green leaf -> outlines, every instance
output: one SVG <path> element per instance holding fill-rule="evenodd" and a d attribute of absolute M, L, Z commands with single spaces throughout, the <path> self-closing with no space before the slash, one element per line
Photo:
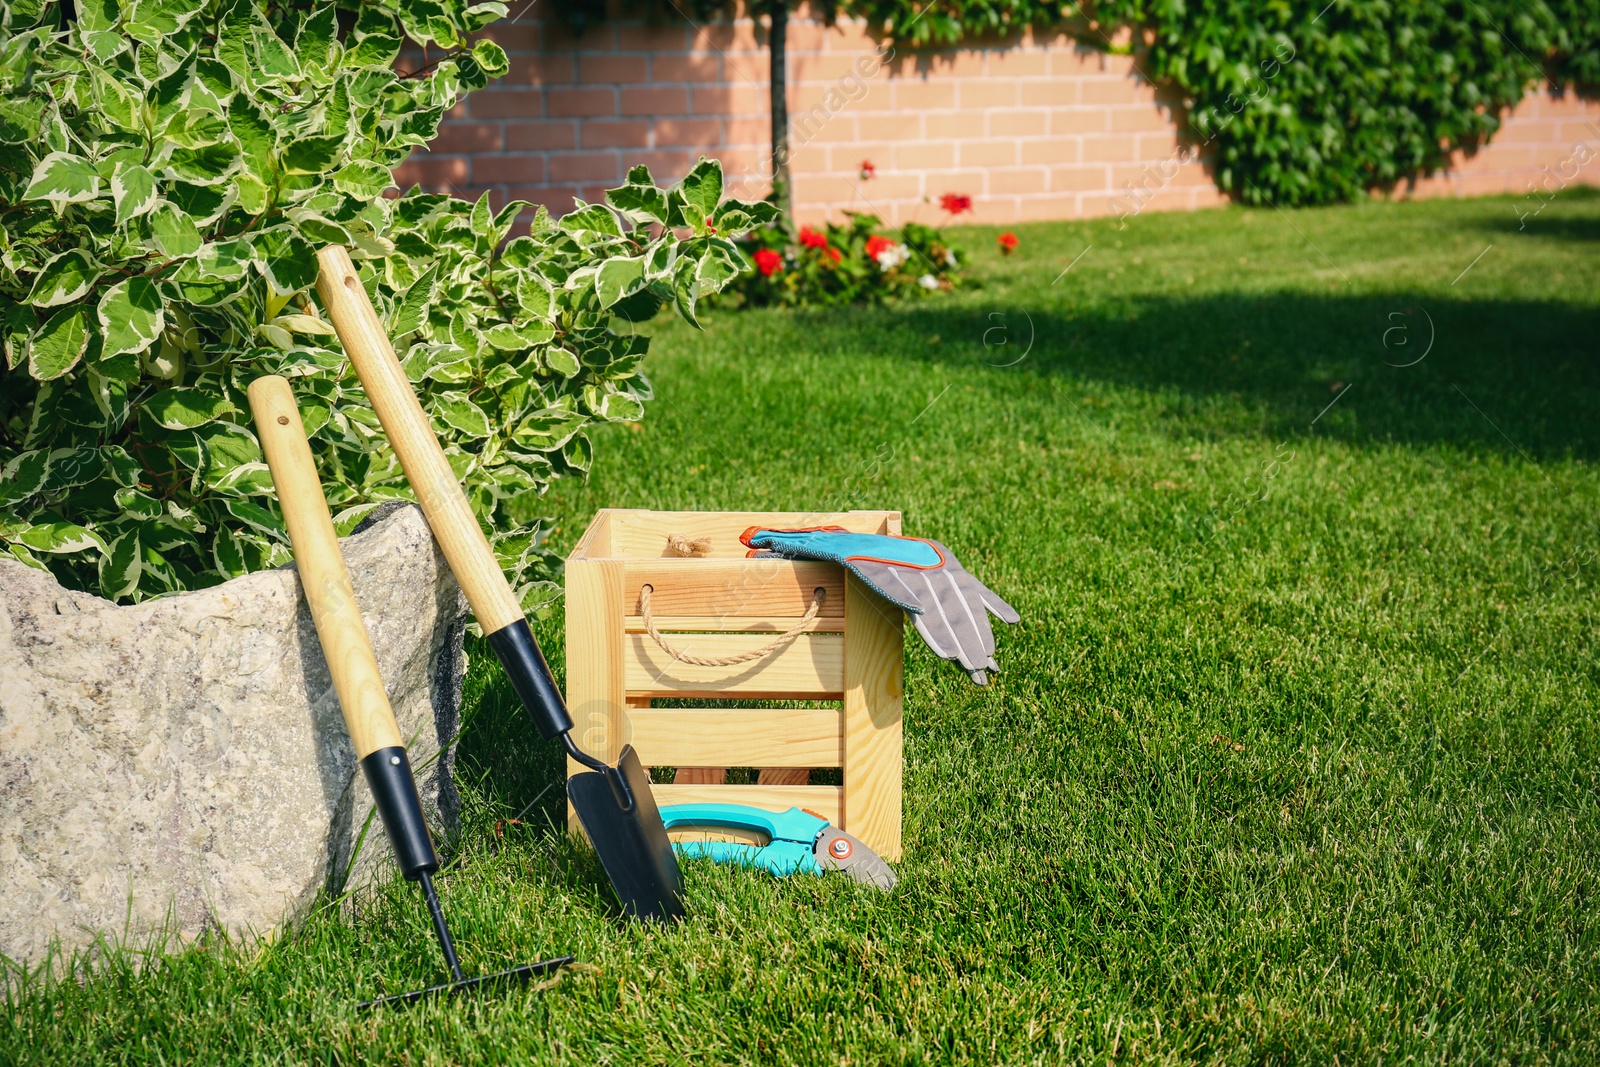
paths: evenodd
<path fill-rule="evenodd" d="M 507 55 L 499 45 L 491 40 L 484 38 L 474 43 L 471 52 L 471 58 L 489 79 L 500 77 L 508 71 L 509 63 Z"/>
<path fill-rule="evenodd" d="M 283 151 L 283 164 L 288 173 L 303 174 L 319 174 L 331 169 L 344 150 L 344 139 L 337 136 L 309 136 L 290 142 Z"/>
<path fill-rule="evenodd" d="M 471 438 L 481 438 L 490 435 L 490 425 L 487 415 L 462 392 L 442 392 L 435 397 L 431 406 L 432 413 L 450 427 Z"/>
<path fill-rule="evenodd" d="M 550 347 L 545 353 L 546 361 L 553 371 L 565 378 L 571 378 L 581 371 L 581 363 L 576 354 L 563 347 Z"/>
<path fill-rule="evenodd" d="M 635 224 L 645 224 L 652 222 L 666 224 L 668 217 L 667 194 L 653 184 L 629 184 L 618 188 L 608 190 L 605 195 L 608 204 Z M 647 170 L 644 177 L 649 178 Z"/>
<path fill-rule="evenodd" d="M 394 62 L 398 57 L 402 43 L 399 37 L 377 34 L 371 34 L 362 38 L 355 47 L 346 51 L 342 61 L 344 67 L 354 69 L 381 69 L 386 71 L 393 67 Z"/>
<path fill-rule="evenodd" d="M 34 307 L 45 308 L 76 301 L 88 293 L 103 272 L 95 266 L 86 253 L 79 249 L 73 249 L 50 258 L 37 276 L 27 299 Z"/>
<path fill-rule="evenodd" d="M 494 227 L 494 219 L 493 210 L 489 201 L 489 194 L 486 190 L 474 204 L 469 215 L 469 221 L 472 232 L 479 237 L 488 239 L 491 235 Z"/>
<path fill-rule="evenodd" d="M 439 275 L 439 266 L 436 262 L 416 280 L 398 300 L 389 328 L 391 337 L 401 338 L 417 331 L 426 320 L 427 312 L 433 298 L 433 291 Z"/>
<path fill-rule="evenodd" d="M 225 241 L 215 241 L 205 245 L 199 252 L 194 261 L 199 276 L 222 281 L 234 281 L 243 278 L 256 253 L 248 239 L 239 238 Z"/>
<path fill-rule="evenodd" d="M 33 525 L 14 539 L 34 551 L 55 554 L 73 553 L 93 549 L 103 553 L 107 551 L 107 547 L 100 535 L 80 525 L 68 522 Z"/>
<path fill-rule="evenodd" d="M 228 136 L 229 128 L 222 116 L 210 111 L 193 108 L 181 112 L 169 123 L 165 131 L 166 138 L 174 144 L 187 148 L 197 148 L 215 144 Z"/>
<path fill-rule="evenodd" d="M 256 77 L 265 82 L 297 79 L 302 72 L 291 51 L 270 27 L 258 24 L 251 30 L 256 51 L 253 57 Z"/>
<path fill-rule="evenodd" d="M 88 201 L 98 196 L 100 188 L 100 175 L 90 160 L 62 151 L 53 151 L 46 155 L 34 169 L 31 181 L 23 195 L 24 200 L 40 199 L 61 205 Z"/>
<path fill-rule="evenodd" d="M 540 320 L 553 321 L 555 316 L 554 294 L 551 284 L 539 274 L 526 273 L 519 279 L 516 290 L 519 307 L 523 316 Z"/>
<path fill-rule="evenodd" d="M 622 233 L 615 214 L 603 205 L 596 204 L 586 206 L 563 217 L 559 224 L 560 229 L 570 233 L 593 232 L 612 236 L 621 237 Z"/>
<path fill-rule="evenodd" d="M 277 132 L 265 115 L 245 93 L 235 95 L 229 106 L 227 118 L 229 127 L 239 144 L 244 167 L 250 174 L 264 182 L 270 180 L 275 168 L 275 156 L 277 144 Z"/>
<path fill-rule="evenodd" d="M 595 276 L 595 290 L 603 308 L 609 308 L 625 297 L 643 288 L 645 283 L 644 273 L 645 261 L 643 256 L 611 258 L 602 264 Z"/>
<path fill-rule="evenodd" d="M 714 225 L 718 233 L 725 237 L 737 236 L 741 232 L 776 221 L 780 214 L 776 205 L 765 201 L 750 202 L 730 199 L 719 206 L 714 217 Z"/>
<path fill-rule="evenodd" d="M 141 576 L 142 553 L 138 533 L 130 530 L 114 539 L 99 561 L 98 574 L 102 594 L 113 601 L 132 594 L 137 587 Z"/>
<path fill-rule="evenodd" d="M 164 202 L 151 213 L 150 222 L 152 237 L 158 247 L 168 258 L 175 259 L 186 258 L 198 252 L 204 242 L 197 227 L 192 219 L 173 205 Z"/>
<path fill-rule="evenodd" d="M 40 492 L 45 484 L 49 469 L 50 450 L 38 449 L 18 454 L 8 461 L 0 475 L 0 501 L 7 505 L 14 505 Z"/>
<path fill-rule="evenodd" d="M 702 218 L 712 218 L 721 200 L 723 189 L 723 174 L 720 162 L 713 159 L 701 158 L 694 168 L 678 185 L 677 189 L 685 204 L 697 209 Z"/>
<path fill-rule="evenodd" d="M 81 360 L 87 349 L 90 334 L 84 305 L 59 309 L 34 335 L 29 346 L 29 374 L 38 381 L 48 381 L 60 377 L 72 369 Z"/>
<path fill-rule="evenodd" d="M 165 319 L 160 295 L 154 282 L 144 277 L 134 277 L 117 283 L 104 294 L 98 304 L 98 317 L 104 339 L 103 356 L 112 356 L 126 352 L 141 353 L 154 341 L 164 327 Z"/>
<path fill-rule="evenodd" d="M 335 7 L 330 2 L 309 15 L 301 25 L 295 40 L 295 52 L 304 70 L 320 72 L 328 65 L 337 37 L 337 19 Z"/>
<path fill-rule="evenodd" d="M 116 165 L 111 178 L 111 189 L 115 210 L 115 222 L 120 225 L 152 209 L 157 201 L 157 187 L 155 178 L 147 168 L 140 164 L 124 161 Z"/>
<path fill-rule="evenodd" d="M 237 412 L 238 408 L 226 399 L 199 388 L 173 388 L 156 392 L 146 399 L 143 406 L 144 413 L 164 429 L 173 430 L 191 429 L 215 421 L 224 415 Z"/>
<path fill-rule="evenodd" d="M 314 247 L 292 230 L 282 227 L 260 232 L 252 237 L 258 267 L 276 295 L 288 295 L 312 287 L 317 279 L 318 264 Z"/>
<path fill-rule="evenodd" d="M 395 185 L 390 169 L 370 160 L 348 163 L 334 174 L 334 187 L 347 195 L 365 199 L 376 197 Z"/>
<path fill-rule="evenodd" d="M 227 179 L 237 168 L 241 159 L 238 148 L 229 141 L 194 149 L 178 148 L 173 151 L 167 165 L 166 171 L 177 177 L 202 185 L 214 185 Z"/>

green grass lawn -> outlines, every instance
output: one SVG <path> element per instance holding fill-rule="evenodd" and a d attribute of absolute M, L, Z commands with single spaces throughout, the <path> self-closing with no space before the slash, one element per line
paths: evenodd
<path fill-rule="evenodd" d="M 391 886 L 347 917 L 325 912 L 265 950 L 200 949 L 138 969 L 123 955 L 83 982 L 21 989 L 0 1014 L 0 1062 L 65 1064 L 205 1062 L 979 1064 L 1082 1061 L 1267 1063 L 1568 1062 L 1600 1061 L 1600 728 L 1596 728 L 1600 483 L 1600 196 L 1563 196 L 1520 231 L 1511 198 L 1302 211 L 1238 210 L 1019 227 L 1020 252 L 1000 259 L 991 229 L 964 231 L 981 286 L 890 309 L 716 313 L 706 334 L 663 322 L 651 358 L 657 395 L 643 426 L 606 428 L 590 483 L 561 485 L 549 500 L 563 554 L 596 509 L 903 509 L 907 532 L 938 538 L 1024 614 L 1000 639 L 1001 674 L 984 690 L 910 641 L 906 677 L 904 861 L 892 896 L 841 881 L 688 866 L 689 921 L 669 931 L 619 924 L 591 856 L 560 838 L 556 754 L 534 740 L 481 651 L 469 679 L 463 838 L 441 888 L 469 972 L 570 952 L 592 966 L 554 984 L 367 1016 L 356 1000 L 439 980 L 437 954 L 412 887 Z M 560 617 L 539 627 L 559 667 Z"/>

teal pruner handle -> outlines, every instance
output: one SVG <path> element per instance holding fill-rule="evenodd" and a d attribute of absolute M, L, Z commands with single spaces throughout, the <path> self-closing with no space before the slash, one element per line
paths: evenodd
<path fill-rule="evenodd" d="M 666 805 L 659 810 L 667 830 L 691 827 L 720 827 L 761 833 L 768 837 L 769 843 L 763 846 L 732 842 L 710 841 L 675 842 L 674 849 L 682 858 L 709 858 L 714 861 L 757 867 L 778 876 L 786 876 L 797 872 L 821 873 L 811 850 L 818 835 L 829 825 L 827 821 L 794 807 L 780 813 L 748 805 L 716 803 Z"/>

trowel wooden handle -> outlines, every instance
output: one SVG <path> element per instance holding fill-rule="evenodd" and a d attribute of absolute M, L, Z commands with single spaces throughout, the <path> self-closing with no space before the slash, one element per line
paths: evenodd
<path fill-rule="evenodd" d="M 377 750 L 403 745 L 362 617 L 359 611 L 291 387 L 283 377 L 269 376 L 256 379 L 247 391 L 261 445 L 275 482 L 303 591 L 309 606 L 358 760 Z"/>
<path fill-rule="evenodd" d="M 366 293 L 345 248 L 332 245 L 319 251 L 318 293 L 427 518 L 433 532 L 484 633 L 492 633 L 525 618 L 521 607 L 502 571 L 390 343 L 385 330 Z"/>

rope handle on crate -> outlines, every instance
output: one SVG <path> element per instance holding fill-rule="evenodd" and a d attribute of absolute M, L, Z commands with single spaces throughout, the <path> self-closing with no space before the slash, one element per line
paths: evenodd
<path fill-rule="evenodd" d="M 670 644 L 657 628 L 652 614 L 651 601 L 653 586 L 642 585 L 639 596 L 640 615 L 649 635 L 659 647 L 676 661 L 698 666 L 713 667 L 731 666 L 763 658 L 797 637 L 818 615 L 826 596 L 826 590 L 822 587 L 815 588 L 812 601 L 806 612 L 789 630 L 762 646 L 739 654 L 719 657 L 705 657 L 693 655 Z"/>

